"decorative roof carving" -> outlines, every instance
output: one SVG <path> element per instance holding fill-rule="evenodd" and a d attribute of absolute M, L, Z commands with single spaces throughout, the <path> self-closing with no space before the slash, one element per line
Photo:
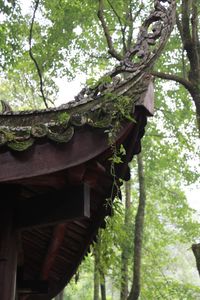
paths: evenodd
<path fill-rule="evenodd" d="M 121 101 L 123 106 L 123 99 L 126 99 L 127 110 L 126 111 L 128 115 L 133 113 L 135 104 L 143 97 L 148 88 L 151 76 L 147 73 L 159 56 L 172 30 L 175 20 L 175 0 L 154 0 L 154 10 L 144 22 L 140 30 L 135 46 L 127 52 L 125 56 L 115 68 L 100 79 L 96 85 L 92 87 L 86 87 L 76 96 L 74 101 L 64 104 L 59 107 L 36 111 L 30 111 L 14 112 L 5 110 L 0 115 L 0 146 L 6 146 L 13 150 L 22 151 L 33 145 L 34 141 L 42 138 L 46 138 L 57 143 L 66 143 L 73 137 L 74 133 L 78 127 L 86 125 L 99 128 L 106 128 L 112 125 L 120 114 L 124 118 L 126 117 L 120 109 L 119 102 Z M 122 73 L 130 73 L 122 79 Z"/>

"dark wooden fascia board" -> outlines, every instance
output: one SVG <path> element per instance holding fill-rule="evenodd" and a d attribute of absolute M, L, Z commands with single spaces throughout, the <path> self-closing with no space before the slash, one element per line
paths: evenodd
<path fill-rule="evenodd" d="M 88 128 L 82 128 L 74 135 L 73 139 L 66 144 L 57 144 L 53 143 L 35 144 L 31 149 L 24 152 L 14 152 L 6 151 L 0 154 L 0 182 L 10 182 L 31 177 L 54 173 L 68 168 L 83 164 L 85 162 L 95 158 L 109 148 L 108 137 L 103 130 Z M 120 139 L 132 125 L 131 123 L 127 123 L 122 129 L 117 138 Z"/>

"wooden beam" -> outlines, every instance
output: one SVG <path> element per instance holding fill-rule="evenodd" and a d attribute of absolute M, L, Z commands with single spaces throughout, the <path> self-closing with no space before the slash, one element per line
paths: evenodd
<path fill-rule="evenodd" d="M 45 257 L 41 273 L 41 278 L 45 280 L 47 280 L 52 267 L 53 267 L 56 257 L 61 246 L 64 240 L 65 232 L 66 228 L 66 224 L 60 224 L 56 226 L 53 232 L 52 239 L 49 245 L 49 246 L 46 257 Z"/>
<path fill-rule="evenodd" d="M 84 184 L 84 216 L 89 218 L 90 216 L 90 188 L 88 184 Z"/>
<path fill-rule="evenodd" d="M 97 199 L 98 203 L 102 202 L 95 214 L 91 217 L 91 222 L 90 226 L 86 229 L 87 234 L 84 241 L 80 247 L 79 250 L 78 259 L 73 261 L 73 267 L 66 271 L 67 272 L 63 275 L 61 280 L 54 286 L 50 286 L 50 288 L 48 296 L 43 299 L 30 298 L 32 299 L 30 300 L 47 300 L 56 296 L 66 285 L 69 280 L 75 272 L 86 254 L 89 250 L 90 249 L 86 246 L 92 245 L 91 244 L 98 232 L 98 230 L 102 223 L 106 215 L 110 214 L 110 209 L 111 209 L 109 205 L 107 205 L 106 200 L 102 198 L 102 195 L 92 190 L 91 193 L 91 198 L 92 200 Z M 78 220 L 74 222 L 78 223 Z M 80 224 L 81 226 L 81 221 Z"/>
<path fill-rule="evenodd" d="M 148 90 L 144 92 L 136 103 L 136 106 L 141 106 L 145 108 L 146 115 L 149 116 L 153 116 L 154 114 L 154 86 L 152 81 L 151 81 L 148 87 Z"/>
<path fill-rule="evenodd" d="M 106 196 L 107 197 L 109 197 L 108 193 L 110 193 L 110 191 L 113 181 L 113 179 L 109 172 L 107 172 L 103 165 L 97 161 L 92 160 L 94 161 L 88 163 L 87 166 L 84 176 L 83 180 L 93 189 L 99 193 L 100 193 Z"/>
<path fill-rule="evenodd" d="M 47 294 L 48 292 L 48 282 L 44 280 L 19 280 L 17 283 L 17 289 L 18 293 L 20 296 L 23 295 L 28 294 L 26 295 L 37 294 Z"/>
<path fill-rule="evenodd" d="M 82 185 L 71 187 L 70 189 L 66 189 L 59 191 L 55 191 L 47 193 L 43 195 L 39 195 L 29 199 L 23 199 L 18 201 L 18 205 L 16 209 L 15 218 L 15 224 L 18 229 L 23 229 L 30 228 L 36 226 L 40 226 L 44 225 L 64 223 L 68 220 L 83 217 L 90 217 L 90 188 L 83 184 Z"/>
<path fill-rule="evenodd" d="M 6 204 L 4 203 L 2 198 L 0 208 L 0 299 L 5 300 L 15 300 L 16 283 L 16 279 L 17 257 L 17 235 L 13 228 L 13 223 L 12 225 L 13 218 L 13 214 L 12 203 L 10 203 L 5 199 Z"/>
<path fill-rule="evenodd" d="M 18 267 L 17 270 L 17 299 L 21 300 L 25 300 L 27 299 L 29 295 L 35 295 L 33 294 L 39 295 L 37 294 L 44 295 L 48 294 L 49 286 L 49 285 L 48 281 L 44 280 L 24 280 L 24 268 L 22 267 Z"/>

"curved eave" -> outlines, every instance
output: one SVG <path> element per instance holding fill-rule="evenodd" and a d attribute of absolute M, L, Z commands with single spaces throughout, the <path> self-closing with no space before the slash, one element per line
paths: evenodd
<path fill-rule="evenodd" d="M 46 142 L 41 144 L 36 144 L 29 150 L 17 153 L 15 152 L 6 151 L 0 155 L 0 163 L 1 167 L 0 172 L 0 182 L 6 182 L 52 173 L 75 166 L 92 159 L 109 148 L 108 138 L 104 131 L 104 130 L 88 128 L 89 127 L 84 127 L 76 132 L 72 140 L 65 144 L 60 145 L 53 143 Z M 120 131 L 119 138 L 124 135 L 132 124 L 128 124 Z"/>
<path fill-rule="evenodd" d="M 110 197 L 113 183 L 113 179 L 110 173 L 110 162 L 109 158 L 112 157 L 112 152 L 108 143 L 107 137 L 103 129 L 95 129 L 87 126 L 81 128 L 75 134 L 72 141 L 64 145 L 55 145 L 48 142 L 41 144 L 36 144 L 29 150 L 21 153 L 6 151 L 0 155 L 1 163 L 1 188 L 6 189 L 14 193 L 15 197 L 14 202 L 16 206 L 15 214 L 19 213 L 19 216 L 15 215 L 17 228 L 21 228 L 21 250 L 23 254 L 23 261 L 21 262 L 24 268 L 24 273 L 25 279 L 31 280 L 40 279 L 44 273 L 49 286 L 48 294 L 44 295 L 26 295 L 26 300 L 50 300 L 59 293 L 70 280 L 75 273 L 79 265 L 86 254 L 106 216 L 110 214 L 110 210 L 106 203 L 106 199 Z M 28 228 L 25 221 L 23 229 L 19 226 L 23 216 L 29 221 L 29 214 L 31 219 L 34 211 L 38 212 L 38 207 L 30 208 L 30 202 L 33 204 L 36 198 L 42 204 L 45 200 L 47 204 L 45 210 L 45 214 L 47 214 L 50 199 L 49 200 L 48 195 L 55 195 L 54 203 L 60 203 L 59 192 L 72 187 L 72 197 L 71 201 L 66 195 L 66 202 L 70 201 L 74 202 L 76 196 L 74 197 L 78 185 L 86 183 L 91 187 L 90 202 L 90 217 L 79 216 L 65 221 L 61 212 L 62 217 L 49 223 L 40 219 L 40 224 L 35 222 L 33 227 Z M 134 155 L 140 152 L 140 141 L 144 133 L 144 128 L 146 124 L 147 112 L 145 108 L 141 106 L 137 106 L 134 115 L 136 122 L 124 123 L 116 141 L 117 144 L 122 143 L 126 150 L 126 154 L 122 159 L 122 163 L 116 167 L 116 174 L 118 178 L 128 179 L 129 175 L 129 169 L 128 164 Z M 59 233 L 56 229 L 60 223 L 65 226 L 61 243 L 54 254 L 54 258 L 49 260 L 48 255 L 51 243 L 58 238 Z M 93 169 L 93 166 L 102 166 L 102 170 Z M 81 169 L 83 165 L 83 174 L 81 174 Z M 25 202 L 25 206 L 20 205 Z M 44 262 L 50 260 L 47 264 Z"/>
<path fill-rule="evenodd" d="M 108 137 L 105 133 L 106 126 L 101 128 L 85 124 L 83 126 L 75 126 L 73 135 L 69 141 L 60 143 L 55 141 L 50 140 L 45 137 L 37 138 L 34 144 L 30 148 L 25 151 L 11 151 L 6 147 L 0 147 L 0 163 L 1 167 L 0 172 L 0 182 L 6 182 L 23 178 L 28 178 L 32 176 L 37 176 L 51 173 L 74 166 L 78 165 L 97 156 L 109 147 Z M 143 92 L 143 93 L 135 104 L 135 112 L 132 116 L 137 119 L 138 112 L 140 107 L 144 108 L 142 113 L 148 116 L 153 114 L 153 85 L 150 81 L 147 91 Z M 131 123 L 124 121 L 122 128 L 118 135 L 118 141 L 124 135 Z M 20 115 L 18 122 L 25 117 Z M 106 115 L 106 122 L 110 119 Z M 13 119 L 10 115 L 9 118 Z"/>
<path fill-rule="evenodd" d="M 143 105 L 145 102 L 146 96 L 150 94 L 152 84 L 149 77 L 143 79 L 138 88 L 137 80 L 135 83 L 135 78 L 130 77 L 129 79 L 123 81 L 117 86 L 112 86 L 106 90 L 102 94 L 98 94 L 93 99 L 87 98 L 64 105 L 62 108 L 52 109 L 41 111 L 20 112 L 1 114 L 0 117 L 0 154 L 10 150 L 12 152 L 24 152 L 32 148 L 36 144 L 44 144 L 47 142 L 57 144 L 66 144 L 74 139 L 75 133 L 81 131 L 80 129 L 87 126 L 94 128 L 105 129 L 115 126 L 114 124 L 120 120 L 130 118 L 133 114 L 136 105 Z M 151 107 L 146 107 L 150 114 L 151 112 Z"/>
<path fill-rule="evenodd" d="M 105 217 L 111 213 L 110 209 L 106 203 L 106 199 L 109 197 L 113 181 L 107 181 L 107 179 L 104 175 L 98 178 L 98 180 L 104 188 L 104 192 L 99 192 L 94 185 L 91 196 L 91 203 L 90 218 L 80 218 L 63 223 L 61 223 L 65 226 L 65 231 L 61 246 L 58 251 L 54 263 L 49 271 L 48 277 L 49 287 L 49 291 L 47 295 L 30 295 L 26 300 L 49 300 L 56 296 L 67 284 L 76 272 L 79 265 L 88 251 L 90 246 L 98 232 L 98 230 L 104 223 Z M 127 176 L 129 169 L 128 165 L 134 154 L 140 153 L 141 145 L 141 139 L 144 134 L 144 130 L 146 123 L 146 119 L 145 110 L 140 107 L 137 111 L 137 123 L 131 124 L 127 127 L 122 138 L 123 144 L 126 150 L 127 155 L 120 167 L 116 169 L 117 175 L 119 177 Z M 55 228 L 50 225 L 50 227 L 46 226 L 44 228 L 40 227 L 33 229 L 22 231 L 22 239 L 26 246 L 25 263 L 30 271 L 31 272 L 33 257 L 37 258 L 37 254 L 33 254 L 34 245 L 32 240 L 36 239 L 36 244 L 41 245 L 43 243 L 49 246 L 52 236 L 52 235 L 47 232 L 53 232 Z M 107 151 L 100 154 L 94 159 L 97 161 L 105 165 L 107 160 L 105 157 L 110 155 Z M 44 263 L 38 260 L 38 265 L 39 275 L 33 272 L 32 276 L 36 277 L 41 275 L 41 267 Z M 48 246 L 46 250 L 42 247 L 43 255 L 41 253 L 41 258 L 46 256 L 48 251 Z"/>
<path fill-rule="evenodd" d="M 108 198 L 114 198 L 114 194 L 111 195 L 113 184 L 113 178 L 110 173 L 112 148 L 108 141 L 107 133 L 105 133 L 105 127 L 97 128 L 88 124 L 83 124 L 80 126 L 76 126 L 73 137 L 66 143 L 53 142 L 45 138 L 39 139 L 28 149 L 22 152 L 12 151 L 6 147 L 2 147 L 0 153 L 0 179 L 1 191 L 8 190 L 13 195 L 12 199 L 15 206 L 14 224 L 16 229 L 20 229 L 21 235 L 21 244 L 23 255 L 22 264 L 24 268 L 25 279 L 32 280 L 43 277 L 47 280 L 49 287 L 48 295 L 28 295 L 26 299 L 33 300 L 50 300 L 61 291 L 75 273 L 79 265 L 86 254 L 106 216 L 110 214 L 110 208 L 105 205 Z M 114 141 L 118 147 L 122 142 L 127 154 L 121 157 L 122 163 L 115 166 L 116 178 L 129 179 L 129 169 L 128 164 L 135 154 L 139 153 L 141 148 L 140 141 L 144 133 L 147 117 L 152 114 L 153 91 L 150 84 L 148 89 L 138 99 L 138 104 L 134 104 L 134 122 L 121 121 L 121 128 Z M 76 215 L 77 209 L 75 204 L 77 188 L 85 184 L 90 187 L 90 218 L 81 213 Z M 49 254 L 52 250 L 50 245 L 58 239 L 59 232 L 56 226 L 64 226 L 63 235 L 53 257 L 49 258 Z M 78 202 L 82 205 L 84 198 L 83 194 L 79 194 Z M 71 207 L 75 207 L 74 214 L 69 215 Z M 71 198 L 66 197 L 70 188 Z M 64 205 L 65 209 L 59 208 L 60 203 Z M 55 211 L 51 208 L 55 206 Z M 51 207 L 49 202 L 53 203 Z"/>

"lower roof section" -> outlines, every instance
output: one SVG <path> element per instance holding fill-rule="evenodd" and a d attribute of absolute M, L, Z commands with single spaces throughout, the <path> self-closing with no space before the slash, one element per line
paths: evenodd
<path fill-rule="evenodd" d="M 55 145 L 48 142 L 35 144 L 32 148 L 23 153 L 6 151 L 0 155 L 1 162 L 0 179 L 0 189 L 7 192 L 7 198 L 12 199 L 12 204 L 14 208 L 14 228 L 18 231 L 20 238 L 18 253 L 18 265 L 17 284 L 19 300 L 50 300 L 62 290 L 76 272 L 79 265 L 89 250 L 100 228 L 105 226 L 105 217 L 111 214 L 111 209 L 108 204 L 108 199 L 114 200 L 116 190 L 112 193 L 114 180 L 111 174 L 111 168 L 113 148 L 108 142 L 107 134 L 102 130 L 86 126 L 77 131 L 72 141 L 64 145 L 59 144 Z M 130 175 L 128 164 L 135 154 L 139 153 L 141 149 L 141 140 L 147 120 L 146 111 L 142 106 L 137 106 L 134 113 L 135 122 L 123 122 L 116 138 L 116 151 L 122 143 L 127 155 L 121 155 L 122 163 L 115 165 L 116 178 L 122 178 L 128 180 Z M 121 183 L 117 180 L 119 188 Z M 2 206 L 4 200 L 0 200 Z"/>

